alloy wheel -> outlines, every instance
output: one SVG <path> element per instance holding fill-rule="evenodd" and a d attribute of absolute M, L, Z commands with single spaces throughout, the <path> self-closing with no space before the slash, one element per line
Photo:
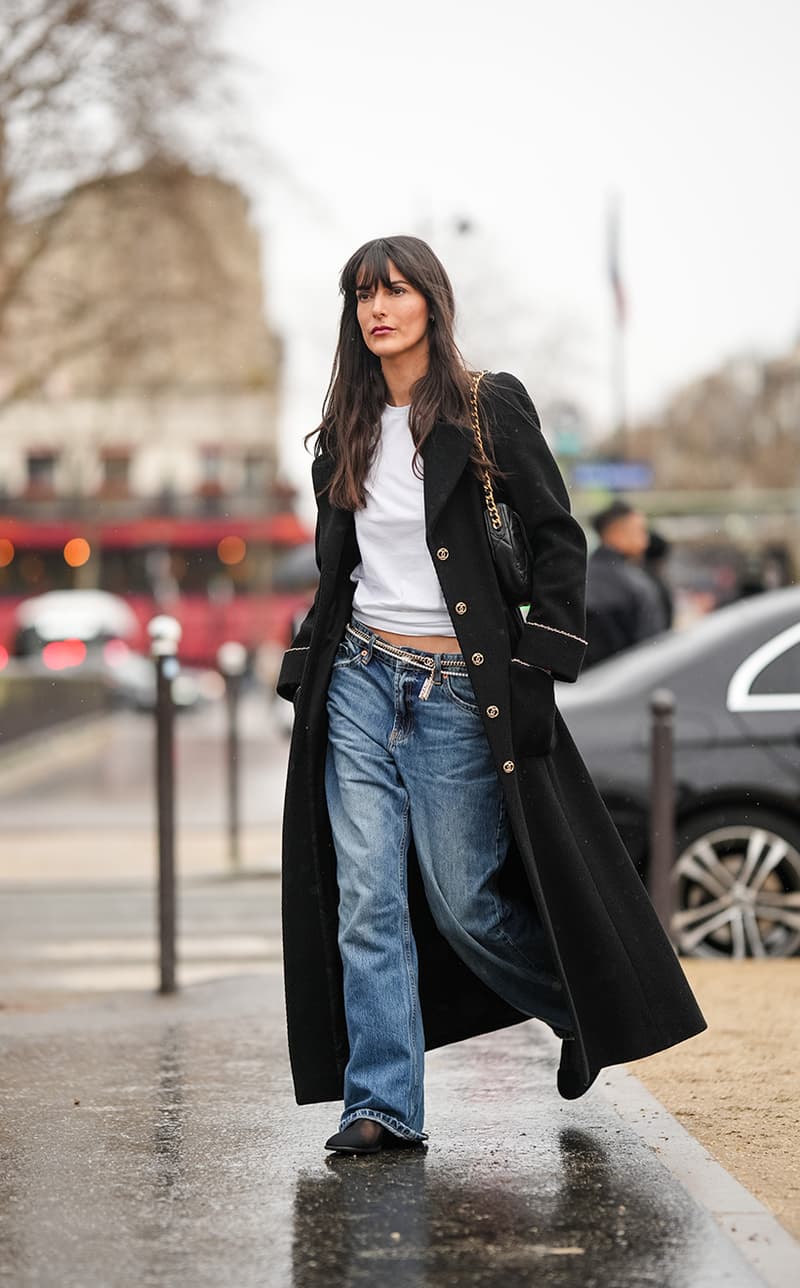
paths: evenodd
<path fill-rule="evenodd" d="M 673 870 L 678 909 L 671 922 L 677 948 L 685 955 L 718 958 L 774 957 L 792 956 L 800 950 L 800 853 L 786 838 L 763 826 L 743 824 L 709 830 L 687 844 Z"/>

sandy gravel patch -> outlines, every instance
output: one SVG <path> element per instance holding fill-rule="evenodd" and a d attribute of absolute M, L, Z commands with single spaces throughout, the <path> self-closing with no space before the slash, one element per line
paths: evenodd
<path fill-rule="evenodd" d="M 800 959 L 728 962 L 687 960 L 682 963 L 708 1022 L 709 1030 L 680 1046 L 629 1066 L 639 1079 L 736 1179 L 768 1206 L 795 1237 L 800 1237 Z"/>

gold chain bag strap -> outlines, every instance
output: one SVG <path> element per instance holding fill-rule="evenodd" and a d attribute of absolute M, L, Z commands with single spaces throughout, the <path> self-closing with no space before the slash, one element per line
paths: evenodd
<path fill-rule="evenodd" d="M 484 517 L 488 540 L 500 587 L 505 599 L 514 606 L 529 603 L 531 598 L 531 563 L 530 552 L 524 528 L 518 514 L 508 504 L 496 500 L 481 432 L 478 397 L 480 383 L 486 372 L 473 373 L 470 396 L 472 427 L 483 464 Z"/>

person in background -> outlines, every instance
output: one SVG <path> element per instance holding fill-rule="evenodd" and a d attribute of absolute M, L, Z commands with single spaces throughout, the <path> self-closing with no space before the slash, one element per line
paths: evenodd
<path fill-rule="evenodd" d="M 643 557 L 643 568 L 655 586 L 665 614 L 665 629 L 671 629 L 674 619 L 674 595 L 666 573 L 666 568 L 671 548 L 670 542 L 658 532 L 650 529 L 648 544 Z"/>
<path fill-rule="evenodd" d="M 762 550 L 751 550 L 744 555 L 743 566 L 737 581 L 736 598 L 744 598 L 793 584 L 795 579 L 790 554 L 786 547 L 780 543 L 765 546 Z"/>
<path fill-rule="evenodd" d="M 645 515 L 626 502 L 618 500 L 593 517 L 592 524 L 601 542 L 588 560 L 586 609 L 588 646 L 584 663 L 584 669 L 667 629 L 667 616 L 658 588 L 640 565 L 650 540 Z"/>

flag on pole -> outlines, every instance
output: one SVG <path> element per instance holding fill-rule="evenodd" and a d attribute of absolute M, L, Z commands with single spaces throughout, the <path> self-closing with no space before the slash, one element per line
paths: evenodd
<path fill-rule="evenodd" d="M 620 327 L 624 326 L 627 320 L 628 308 L 627 299 L 620 266 L 620 232 L 621 220 L 619 200 L 615 198 L 609 203 L 607 231 L 608 266 L 609 279 L 614 300 L 616 320 Z"/>

